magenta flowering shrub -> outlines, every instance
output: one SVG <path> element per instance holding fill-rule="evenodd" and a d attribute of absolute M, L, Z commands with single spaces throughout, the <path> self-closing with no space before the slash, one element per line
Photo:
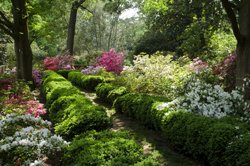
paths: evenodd
<path fill-rule="evenodd" d="M 106 69 L 105 70 L 109 72 L 113 72 L 117 74 L 120 74 L 122 72 L 123 68 L 124 57 L 123 53 L 117 53 L 114 49 L 110 49 L 110 50 L 111 51 L 102 53 L 101 59 L 100 57 L 97 61 L 97 65 L 102 67 Z"/>
<path fill-rule="evenodd" d="M 44 66 L 45 69 L 48 70 L 53 70 L 53 71 L 61 69 L 69 70 L 74 68 L 73 65 L 73 56 L 69 55 L 58 55 L 55 57 L 46 57 L 43 62 Z"/>

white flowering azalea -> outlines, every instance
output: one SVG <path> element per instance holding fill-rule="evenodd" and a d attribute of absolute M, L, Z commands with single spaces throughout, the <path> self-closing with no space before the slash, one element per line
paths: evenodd
<path fill-rule="evenodd" d="M 0 156 L 7 155 L 8 157 L 13 156 L 9 160 L 9 162 L 15 162 L 11 160 L 13 160 L 19 152 L 20 154 L 25 161 L 22 161 L 27 165 L 37 165 L 38 161 L 40 162 L 42 158 L 51 154 L 63 150 L 61 149 L 69 143 L 63 140 L 60 136 L 54 135 L 51 132 L 48 128 L 50 127 L 51 123 L 47 121 L 45 121 L 40 118 L 36 118 L 30 115 L 25 115 L 19 116 L 14 114 L 10 114 L 0 120 Z M 0 162 L 5 159 L 0 157 Z M 32 124 L 34 126 L 28 126 Z"/>
<path fill-rule="evenodd" d="M 188 84 L 186 94 L 185 92 L 184 98 L 181 102 L 180 107 L 183 108 L 187 109 L 189 111 L 200 114 L 205 116 L 221 118 L 230 114 L 231 114 L 235 113 L 237 109 L 245 109 L 249 107 L 247 103 L 244 102 L 244 97 L 240 90 L 233 90 L 230 94 L 229 92 L 225 92 L 221 86 L 217 85 L 213 86 L 198 79 L 192 81 Z M 244 106 L 243 108 L 241 107 Z"/>

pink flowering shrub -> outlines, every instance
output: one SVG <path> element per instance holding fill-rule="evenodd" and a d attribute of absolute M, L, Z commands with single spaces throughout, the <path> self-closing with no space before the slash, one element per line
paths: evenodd
<path fill-rule="evenodd" d="M 100 57 L 97 61 L 97 65 L 102 67 L 106 69 L 105 70 L 109 72 L 113 72 L 117 74 L 120 74 L 123 69 L 124 56 L 123 53 L 117 53 L 114 49 L 110 49 L 110 50 L 111 51 L 102 53 L 101 59 Z"/>
<path fill-rule="evenodd" d="M 45 69 L 47 70 L 51 70 L 55 71 L 56 70 L 63 69 L 68 70 L 73 69 L 73 57 L 70 55 L 59 55 L 55 57 L 46 57 L 43 62 L 44 66 Z"/>
<path fill-rule="evenodd" d="M 48 70 L 53 70 L 54 71 L 59 69 L 59 60 L 55 57 L 46 57 L 43 62 L 44 66 L 45 69 Z"/>
<path fill-rule="evenodd" d="M 42 115 L 46 114 L 46 109 L 45 109 L 43 104 L 39 103 L 39 101 L 35 100 L 29 100 L 28 102 L 27 100 L 27 105 L 28 109 L 26 113 L 26 114 L 30 114 L 36 117 L 40 117 L 38 116 Z"/>
<path fill-rule="evenodd" d="M 198 57 L 194 59 L 193 59 L 192 63 L 189 65 L 189 69 L 191 69 L 191 71 L 198 72 L 202 71 L 208 68 L 208 63 L 203 61 Z"/>

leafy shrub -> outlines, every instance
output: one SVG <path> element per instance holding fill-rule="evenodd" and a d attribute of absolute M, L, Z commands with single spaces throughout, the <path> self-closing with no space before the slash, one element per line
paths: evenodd
<path fill-rule="evenodd" d="M 105 82 L 105 81 L 104 77 L 100 76 L 88 75 L 87 77 L 86 75 L 82 77 L 82 81 L 81 82 L 80 87 L 86 90 L 94 91 L 96 87 L 99 83 L 101 83 Z"/>
<path fill-rule="evenodd" d="M 53 102 L 49 109 L 49 116 L 52 122 L 54 123 L 58 123 L 62 121 L 64 116 L 64 110 L 68 108 L 69 106 L 77 103 L 77 104 L 81 105 L 88 104 L 88 105 L 92 104 L 91 101 L 84 97 L 80 94 L 73 94 L 75 95 L 66 96 L 62 96 L 58 98 L 58 99 Z"/>
<path fill-rule="evenodd" d="M 54 70 L 64 69 L 68 70 L 73 68 L 73 56 L 69 55 L 65 55 L 67 54 L 63 55 L 58 55 L 55 57 L 46 57 L 43 62 L 45 70 L 51 70 L 56 71 Z"/>
<path fill-rule="evenodd" d="M 0 163 L 3 163 L 7 165 L 16 165 L 17 163 L 20 165 L 31 165 L 35 163 L 42 165 L 45 164 L 43 160 L 44 156 L 51 158 L 53 156 L 57 153 L 62 151 L 67 144 L 60 136 L 53 135 L 49 129 L 51 126 L 51 122 L 45 121 L 40 118 L 36 118 L 30 115 L 26 115 L 18 116 L 15 114 L 10 114 L 0 119 Z"/>
<path fill-rule="evenodd" d="M 128 93 L 127 88 L 122 86 L 117 88 L 116 88 L 112 90 L 109 92 L 107 97 L 112 103 L 119 97 L 127 93 Z"/>
<path fill-rule="evenodd" d="M 134 65 L 124 68 L 124 70 L 118 78 L 118 84 L 124 85 L 129 91 L 146 93 L 158 95 L 163 95 L 170 99 L 176 98 L 183 90 L 184 78 L 188 76 L 189 74 L 186 67 L 181 67 L 177 62 L 173 60 L 171 55 L 164 56 L 159 52 L 152 55 L 146 55 L 142 54 L 135 57 L 137 58 L 133 61 Z"/>
<path fill-rule="evenodd" d="M 99 73 L 102 69 L 102 67 L 98 66 L 88 66 L 87 68 L 82 70 L 81 73 L 88 75 L 95 75 Z"/>
<path fill-rule="evenodd" d="M 94 91 L 96 86 L 100 83 L 105 82 L 105 78 L 101 76 L 93 75 L 85 75 L 80 72 L 70 72 L 69 75 L 68 79 L 73 83 L 81 88 L 85 89 L 86 90 Z"/>
<path fill-rule="evenodd" d="M 83 134 L 75 138 L 67 149 L 63 159 L 63 165 L 81 165 L 85 166 L 90 165 L 109 165 L 116 166 L 137 165 L 141 165 L 144 163 L 148 163 L 148 165 L 159 165 L 156 161 L 147 159 L 145 157 L 143 154 L 143 150 L 141 146 L 126 132 L 116 132 L 108 131 L 98 132 L 93 131 Z"/>
<path fill-rule="evenodd" d="M 115 86 L 111 85 L 113 84 L 107 83 L 102 83 L 98 84 L 98 85 L 95 90 L 96 90 L 96 93 L 99 98 L 105 102 L 107 102 L 112 103 L 110 102 L 112 101 L 108 100 L 108 96 L 109 92 L 115 89 Z"/>
<path fill-rule="evenodd" d="M 72 71 L 70 70 L 58 70 L 57 73 L 61 75 L 65 78 L 67 79 L 68 77 L 68 73 Z"/>
<path fill-rule="evenodd" d="M 154 112 L 150 110 L 152 109 L 154 103 L 158 101 L 162 101 L 166 100 L 165 98 L 152 96 L 147 95 L 143 94 L 129 93 L 119 97 L 118 97 L 114 103 L 114 106 L 117 112 L 123 113 L 129 116 L 138 120 L 143 124 L 151 128 L 153 128 L 154 125 L 156 120 L 152 118 L 151 113 Z"/>
<path fill-rule="evenodd" d="M 219 63 L 216 65 L 215 66 L 213 69 L 214 74 L 220 77 L 223 80 L 221 80 L 226 90 L 229 91 L 233 90 L 235 88 L 236 78 L 236 60 L 237 56 L 235 52 L 233 52 L 233 53 L 226 57 Z"/>
<path fill-rule="evenodd" d="M 197 113 L 206 116 L 208 116 L 220 118 L 230 114 L 234 114 L 238 112 L 239 109 L 239 111 L 246 110 L 247 106 L 244 101 L 244 97 L 241 91 L 237 90 L 233 90 L 231 93 L 227 92 L 225 92 L 221 86 L 217 85 L 212 86 L 214 85 L 209 84 L 197 79 L 197 80 L 190 81 L 187 87 L 186 92 L 184 96 L 184 100 L 182 102 L 181 107 L 185 108 L 191 112 Z"/>
<path fill-rule="evenodd" d="M 55 131 L 56 133 L 61 135 L 68 139 L 70 139 L 79 134 L 85 132 L 89 130 L 93 130 L 93 129 L 98 131 L 106 129 L 110 127 L 111 127 L 111 123 L 110 119 L 107 115 L 104 108 L 93 105 L 83 104 L 84 105 L 79 105 L 79 103 L 74 103 L 64 110 L 63 111 L 63 116 L 62 121 L 56 124 L 55 127 Z"/>
<path fill-rule="evenodd" d="M 238 165 L 236 166 L 245 165 L 247 166 L 250 162 L 250 134 L 249 132 L 243 134 L 238 137 L 233 138 L 232 142 L 230 142 L 226 148 L 225 157 L 225 164 L 231 166 Z"/>
<path fill-rule="evenodd" d="M 111 50 L 108 52 L 106 52 L 102 53 L 101 59 L 100 57 L 97 61 L 97 65 L 102 67 L 106 69 L 106 71 L 111 72 L 115 72 L 113 73 L 119 74 L 123 69 L 124 56 L 123 53 L 115 53 L 117 52 L 113 49 L 109 49 Z"/>
<path fill-rule="evenodd" d="M 80 96 L 80 91 L 76 88 L 68 81 L 62 80 L 54 81 L 54 77 L 57 79 L 62 77 L 54 72 L 48 71 L 45 75 L 45 80 L 47 80 L 46 85 L 45 83 L 44 91 L 46 95 L 46 105 L 50 108 L 51 116 L 50 114 L 51 119 L 55 122 L 55 129 L 56 133 L 59 133 L 66 138 L 69 139 L 73 138 L 76 135 L 86 131 L 94 129 L 99 131 L 100 130 L 106 129 L 111 126 L 111 122 L 109 117 L 107 115 L 104 108 L 93 105 L 90 101 L 83 96 Z M 79 73 L 76 72 L 71 73 L 73 74 L 69 73 L 69 77 L 73 77 Z"/>
<path fill-rule="evenodd" d="M 40 87 L 42 83 L 42 72 L 38 70 L 34 70 L 33 69 L 32 74 L 36 87 Z"/>
<path fill-rule="evenodd" d="M 208 160 L 211 165 L 220 165 L 220 163 L 225 163 L 225 158 L 226 158 L 225 154 L 226 148 L 229 144 L 234 138 L 238 138 L 239 136 L 247 131 L 246 129 L 239 126 L 236 126 L 228 123 L 222 122 L 220 123 L 216 123 L 213 125 L 211 127 L 207 132 L 209 133 L 208 136 L 208 140 L 206 145 L 207 149 L 208 156 Z"/>

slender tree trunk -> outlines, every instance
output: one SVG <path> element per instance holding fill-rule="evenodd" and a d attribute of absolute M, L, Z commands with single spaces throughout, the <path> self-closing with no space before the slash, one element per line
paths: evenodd
<path fill-rule="evenodd" d="M 78 8 L 77 6 L 77 2 L 73 2 L 71 9 L 70 17 L 68 27 L 68 31 L 67 44 L 67 48 L 66 48 L 70 55 L 73 55 L 74 52 L 73 52 L 75 31 L 75 28 L 77 16 L 77 12 Z"/>
<path fill-rule="evenodd" d="M 32 81 L 32 59 L 33 57 L 31 47 L 30 47 L 28 27 L 27 23 L 27 19 L 28 15 L 26 9 L 26 0 L 12 0 L 13 8 L 12 12 L 13 10 L 14 30 L 14 44 L 16 56 L 16 69 L 17 79 L 22 79 L 26 81 Z"/>
<path fill-rule="evenodd" d="M 67 43 L 66 50 L 68 51 L 70 55 L 73 55 L 74 53 L 74 43 L 75 33 L 75 29 L 77 18 L 77 14 L 78 8 L 87 0 L 75 0 L 72 4 L 70 16 L 68 26 L 68 30 Z"/>

